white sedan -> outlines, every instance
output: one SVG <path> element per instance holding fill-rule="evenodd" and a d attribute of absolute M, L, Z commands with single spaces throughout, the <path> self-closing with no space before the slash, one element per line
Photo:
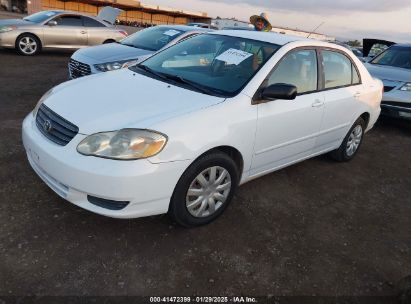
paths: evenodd
<path fill-rule="evenodd" d="M 329 152 L 337 161 L 349 161 L 355 156 L 361 145 L 364 133 L 372 128 L 379 115 L 383 83 L 372 78 L 361 62 L 349 51 L 337 45 L 278 34 L 247 31 L 221 31 L 197 36 L 162 51 L 138 65 L 111 73 L 104 73 L 64 83 L 47 92 L 23 122 L 23 140 L 29 162 L 38 175 L 60 196 L 81 207 L 96 213 L 117 218 L 132 218 L 167 213 L 183 226 L 196 226 L 208 223 L 220 216 L 231 200 L 238 185 L 292 164 Z"/>

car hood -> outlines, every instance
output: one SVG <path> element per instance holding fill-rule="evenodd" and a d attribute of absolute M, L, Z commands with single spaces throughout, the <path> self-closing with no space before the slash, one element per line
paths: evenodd
<path fill-rule="evenodd" d="M 368 70 L 372 76 L 378 78 L 382 80 L 386 80 L 402 82 L 411 82 L 411 70 L 396 67 L 388 66 L 377 65 L 375 64 L 366 63 L 365 65 Z"/>
<path fill-rule="evenodd" d="M 64 118 L 79 127 L 79 133 L 89 135 L 97 132 L 110 131 L 126 128 L 150 128 L 153 124 L 198 110 L 223 102 L 225 98 L 210 96 L 172 85 L 131 71 L 127 69 L 98 74 L 66 82 L 54 88 L 51 94 L 45 99 L 44 104 Z"/>
<path fill-rule="evenodd" d="M 85 56 L 93 60 L 93 63 L 102 63 L 111 62 L 119 60 L 138 59 L 136 58 L 145 57 L 150 55 L 154 52 L 145 50 L 124 45 L 120 43 L 111 43 L 86 48 L 78 50 L 75 54 L 81 56 Z M 75 59 L 75 56 L 72 57 Z"/>
<path fill-rule="evenodd" d="M 0 20 L 0 27 L 5 26 L 10 26 L 15 25 L 13 26 L 28 25 L 32 25 L 33 23 L 33 22 L 22 20 L 24 19 L 3 19 L 5 20 Z"/>

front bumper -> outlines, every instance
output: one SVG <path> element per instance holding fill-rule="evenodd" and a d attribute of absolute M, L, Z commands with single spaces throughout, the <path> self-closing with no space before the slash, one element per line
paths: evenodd
<path fill-rule="evenodd" d="M 8 31 L 10 32 L 0 33 L 0 47 L 7 48 L 15 48 L 15 45 L 16 39 L 18 35 L 16 32 L 17 31 Z"/>
<path fill-rule="evenodd" d="M 383 98 L 381 105 L 382 115 L 390 116 L 393 117 L 411 119 L 411 92 L 407 91 L 401 91 L 395 88 L 394 90 L 384 93 Z"/>
<path fill-rule="evenodd" d="M 61 197 L 80 207 L 99 214 L 116 218 L 133 218 L 166 213 L 168 210 L 170 199 L 178 180 L 189 165 L 189 161 L 180 161 L 167 163 L 155 164 L 146 159 L 131 161 L 120 161 L 80 155 L 76 150 L 78 144 L 86 135 L 77 134 L 70 143 L 65 146 L 60 146 L 48 140 L 37 128 L 31 113 L 24 120 L 22 133 L 23 141 L 29 162 L 33 169 L 45 183 Z M 127 206 L 120 210 L 113 210 L 95 205 L 89 201 L 88 197 L 92 196 L 108 200 L 130 202 Z"/>

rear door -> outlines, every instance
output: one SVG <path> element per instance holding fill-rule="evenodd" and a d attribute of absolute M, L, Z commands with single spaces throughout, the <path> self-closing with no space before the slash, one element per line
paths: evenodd
<path fill-rule="evenodd" d="M 68 48 L 78 48 L 83 47 L 87 45 L 88 38 L 87 36 L 88 34 L 86 29 L 83 25 L 82 17 L 78 15 L 60 15 L 52 20 L 57 22 L 57 25 L 52 26 L 48 24 L 44 25 L 44 33 L 45 47 Z"/>
<path fill-rule="evenodd" d="M 341 51 L 333 49 L 321 49 L 320 56 L 322 70 L 323 86 L 325 102 L 324 113 L 320 134 L 319 134 L 314 152 L 319 152 L 338 147 L 344 137 L 350 128 L 358 108 L 358 103 L 362 96 L 363 88 L 357 67 L 347 54 Z"/>
<path fill-rule="evenodd" d="M 318 66 L 317 52 L 314 48 L 310 49 L 297 49 L 286 54 L 269 75 L 263 84 L 262 88 L 278 83 L 296 85 L 298 94 L 295 100 L 285 100 L 259 101 L 258 108 L 258 117 L 254 157 L 252 166 L 251 175 L 255 175 L 278 168 L 311 155 L 320 127 L 323 114 L 324 99 L 323 93 L 318 91 L 319 87 Z"/>

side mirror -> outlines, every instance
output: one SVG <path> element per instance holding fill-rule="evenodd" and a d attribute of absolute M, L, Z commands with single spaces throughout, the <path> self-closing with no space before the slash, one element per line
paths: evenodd
<path fill-rule="evenodd" d="M 296 98 L 297 94 L 297 87 L 293 85 L 280 83 L 278 84 L 274 84 L 264 88 L 260 95 L 260 99 L 265 100 L 283 99 L 284 100 L 293 100 Z"/>
<path fill-rule="evenodd" d="M 57 21 L 53 20 L 52 20 L 48 22 L 47 25 L 52 26 L 57 26 Z"/>

